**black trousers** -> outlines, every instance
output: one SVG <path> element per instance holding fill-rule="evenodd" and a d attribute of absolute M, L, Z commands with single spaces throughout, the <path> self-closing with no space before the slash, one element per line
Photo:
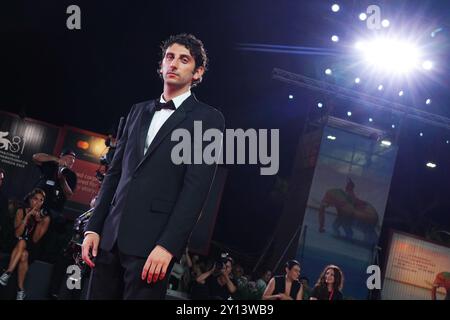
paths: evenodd
<path fill-rule="evenodd" d="M 141 279 L 142 271 L 147 258 L 132 256 L 121 253 L 118 249 L 116 244 L 111 252 L 106 251 L 99 249 L 97 256 L 94 261 L 95 265 L 91 272 L 87 297 L 88 300 L 117 300 L 121 299 L 128 300 L 161 300 L 165 299 L 169 278 L 175 259 L 170 262 L 165 278 L 154 283 L 149 284 L 145 281 Z"/>

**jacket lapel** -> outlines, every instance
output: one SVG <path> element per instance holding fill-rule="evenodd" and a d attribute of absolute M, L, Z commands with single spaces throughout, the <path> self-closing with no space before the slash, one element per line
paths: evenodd
<path fill-rule="evenodd" d="M 147 136 L 152 117 L 153 119 L 155 105 L 154 101 L 153 101 L 146 105 L 146 106 L 141 116 L 140 123 L 138 150 L 137 151 L 139 156 L 137 161 L 141 162 L 144 157 L 144 153 L 145 143 Z"/>
<path fill-rule="evenodd" d="M 136 171 L 143 163 L 152 153 L 165 138 L 186 118 L 187 112 L 190 112 L 197 101 L 194 95 L 189 96 L 166 121 L 157 133 L 155 137 L 149 147 L 145 155 L 144 154 L 144 148 L 147 135 L 151 119 L 154 113 L 154 101 L 151 105 L 150 112 L 149 110 L 148 115 L 143 115 L 143 118 L 149 117 L 150 120 L 144 119 L 142 120 L 147 120 L 141 123 L 141 130 L 140 153 L 144 156 L 136 168 Z"/>

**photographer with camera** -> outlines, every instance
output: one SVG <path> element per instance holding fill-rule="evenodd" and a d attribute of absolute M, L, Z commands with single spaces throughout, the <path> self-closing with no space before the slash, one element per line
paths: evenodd
<path fill-rule="evenodd" d="M 0 277 L 0 285 L 6 286 L 11 275 L 18 266 L 18 290 L 16 300 L 22 300 L 25 298 L 24 283 L 28 267 L 34 258 L 33 251 L 38 243 L 47 231 L 50 223 L 50 218 L 47 213 L 43 208 L 43 204 L 45 199 L 45 192 L 41 189 L 36 188 L 25 197 L 25 207 L 17 210 L 15 221 L 15 234 L 17 242 L 12 252 L 8 268 Z"/>
<path fill-rule="evenodd" d="M 233 258 L 226 256 L 222 256 L 219 261 L 215 262 L 212 269 L 198 276 L 196 280 L 198 284 L 203 285 L 207 288 L 207 299 L 216 300 L 227 300 L 235 293 L 237 289 L 236 285 L 233 281 L 231 276 L 233 263 Z"/>
<path fill-rule="evenodd" d="M 77 183 L 77 176 L 71 169 L 75 163 L 76 155 L 74 151 L 69 149 L 64 149 L 59 158 L 54 156 L 43 153 L 38 153 L 33 155 L 33 160 L 39 167 L 41 171 L 41 175 L 36 185 L 36 187 L 45 191 L 47 196 L 44 206 L 51 214 L 52 218 L 56 218 L 61 216 L 64 208 L 65 203 L 74 193 Z"/>

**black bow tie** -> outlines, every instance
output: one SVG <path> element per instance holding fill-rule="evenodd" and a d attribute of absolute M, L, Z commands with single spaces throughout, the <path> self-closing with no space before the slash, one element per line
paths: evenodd
<path fill-rule="evenodd" d="M 155 101 L 155 109 L 156 111 L 160 111 L 162 109 L 176 110 L 176 108 L 174 104 L 173 100 L 168 101 L 170 102 L 164 103 L 160 102 L 159 98 L 158 100 L 157 98 Z"/>

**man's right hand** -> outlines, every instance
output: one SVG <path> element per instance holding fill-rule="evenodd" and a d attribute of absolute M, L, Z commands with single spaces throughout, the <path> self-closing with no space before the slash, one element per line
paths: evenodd
<path fill-rule="evenodd" d="M 92 251 L 92 257 L 96 257 L 97 256 L 99 241 L 100 243 L 100 237 L 98 234 L 94 233 L 87 233 L 85 237 L 82 246 L 82 257 L 83 261 L 90 267 L 94 269 L 95 265 L 91 259 L 91 249 Z"/>

